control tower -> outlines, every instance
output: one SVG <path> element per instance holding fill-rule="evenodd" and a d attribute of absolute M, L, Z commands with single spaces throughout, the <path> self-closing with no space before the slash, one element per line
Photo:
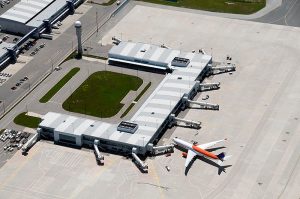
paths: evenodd
<path fill-rule="evenodd" d="M 82 58 L 82 47 L 81 36 L 81 32 L 82 26 L 80 21 L 76 21 L 75 24 L 76 32 L 78 43 L 78 48 L 77 52 L 78 52 L 77 56 L 78 58 Z"/>

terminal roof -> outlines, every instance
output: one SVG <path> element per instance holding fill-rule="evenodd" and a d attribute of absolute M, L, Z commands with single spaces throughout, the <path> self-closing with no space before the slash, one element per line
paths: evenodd
<path fill-rule="evenodd" d="M 40 12 L 46 7 L 54 1 L 55 0 L 21 0 L 21 1 L 8 10 L 3 14 L 0 17 L 3 18 L 10 20 L 15 21 L 22 23 L 26 23 L 30 20 L 36 15 Z"/>
<path fill-rule="evenodd" d="M 94 121 L 61 114 L 51 113 L 46 114 L 40 126 L 43 127 L 51 126 L 51 128 L 55 128 L 55 131 L 67 132 L 71 134 L 81 135 L 80 134 L 93 136 L 101 139 L 110 140 L 117 142 L 121 142 L 136 146 L 143 146 L 154 140 L 152 139 L 160 129 L 160 128 L 172 112 L 183 96 L 190 93 L 193 89 L 195 87 L 197 78 L 204 70 L 211 61 L 212 57 L 210 56 L 197 53 L 180 53 L 182 58 L 190 59 L 190 62 L 187 67 L 174 67 L 174 71 L 166 76 L 140 108 L 129 121 L 130 122 L 138 124 L 138 128 L 135 133 L 131 134 L 132 133 L 121 132 L 117 130 L 117 124 L 111 124 L 99 121 Z M 125 43 L 125 48 L 115 48 L 112 52 L 119 52 L 124 56 L 128 56 L 143 57 L 139 53 L 141 49 L 148 49 L 152 55 L 146 55 L 149 57 L 157 57 L 156 60 L 166 60 L 170 61 L 177 56 L 177 50 L 163 49 L 163 52 L 160 47 L 155 47 L 151 45 L 137 44 L 131 44 Z M 137 54 L 125 49 L 127 45 L 137 53 Z M 161 55 L 151 50 L 156 49 Z M 166 58 L 171 56 L 169 55 L 172 54 L 173 58 Z M 164 51 L 168 53 L 168 55 L 164 55 Z M 51 119 L 47 120 L 49 114 Z M 66 118 L 61 121 L 61 117 Z M 57 124 L 56 120 L 61 123 Z M 52 117 L 58 118 L 54 120 Z M 162 55 L 164 58 L 160 58 Z"/>

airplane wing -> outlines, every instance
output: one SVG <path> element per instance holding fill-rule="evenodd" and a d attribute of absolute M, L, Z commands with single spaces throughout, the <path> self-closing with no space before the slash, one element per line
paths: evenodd
<path fill-rule="evenodd" d="M 185 167 L 187 167 L 190 163 L 191 161 L 197 154 L 191 150 L 188 150 L 187 157 L 186 158 Z"/>
<path fill-rule="evenodd" d="M 211 147 L 217 144 L 218 143 L 228 140 L 226 139 L 222 139 L 224 140 L 220 140 L 216 141 L 203 144 L 199 145 L 196 145 L 203 149 L 206 149 Z"/>

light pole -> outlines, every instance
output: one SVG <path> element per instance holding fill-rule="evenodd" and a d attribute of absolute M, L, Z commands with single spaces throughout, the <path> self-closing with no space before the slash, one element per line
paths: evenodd
<path fill-rule="evenodd" d="M 98 35 L 99 28 L 98 23 L 98 11 L 96 11 L 96 19 L 97 33 L 97 37 Z"/>
<path fill-rule="evenodd" d="M 5 104 L 4 106 L 5 101 L 3 99 L 2 103 L 3 109 L 3 115 L 5 112 Z"/>

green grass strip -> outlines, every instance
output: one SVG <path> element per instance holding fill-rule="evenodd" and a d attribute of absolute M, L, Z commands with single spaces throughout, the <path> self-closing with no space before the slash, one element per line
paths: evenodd
<path fill-rule="evenodd" d="M 1 129 L 0 132 L 0 136 L 4 131 L 5 129 Z"/>
<path fill-rule="evenodd" d="M 39 101 L 41 103 L 45 103 L 49 101 L 65 84 L 76 74 L 77 74 L 78 71 L 79 73 L 80 68 L 76 67 L 76 68 L 71 69 L 60 81 L 45 94 Z"/>
<path fill-rule="evenodd" d="M 102 118 L 106 118 L 111 117 L 118 113 L 123 106 L 125 105 L 121 103 L 123 98 L 127 95 L 130 90 L 136 91 L 142 85 L 143 81 L 142 79 L 138 77 L 125 74 L 117 73 L 109 71 L 98 71 L 89 76 L 68 98 L 62 105 L 65 110 L 69 111 Z"/>
<path fill-rule="evenodd" d="M 16 124 L 27 127 L 32 128 L 37 128 L 39 124 L 42 120 L 41 118 L 30 116 L 26 115 L 26 112 L 24 112 L 15 117 L 14 122 Z"/>
<path fill-rule="evenodd" d="M 137 102 L 149 88 L 151 86 L 151 82 L 149 82 L 146 86 L 137 97 L 136 97 L 134 101 Z"/>
<path fill-rule="evenodd" d="M 133 107 L 135 104 L 136 103 L 131 103 L 130 105 L 124 112 L 121 116 L 120 118 L 121 118 L 125 117 L 128 113 Z"/>
<path fill-rule="evenodd" d="M 149 82 L 146 86 L 141 92 L 135 99 L 134 101 L 137 102 L 149 88 L 151 86 L 151 82 Z M 131 103 L 131 104 L 124 112 L 121 116 L 120 118 L 122 118 L 127 115 L 130 110 L 132 109 L 135 104 L 136 103 Z"/>
<path fill-rule="evenodd" d="M 137 0 L 139 1 L 143 1 L 151 3 L 166 5 L 171 6 L 182 7 L 194 9 L 203 10 L 214 12 L 230 13 L 237 14 L 251 14 L 256 12 L 260 10 L 265 7 L 266 3 L 266 0 L 179 0 L 175 1 L 169 0 Z"/>

